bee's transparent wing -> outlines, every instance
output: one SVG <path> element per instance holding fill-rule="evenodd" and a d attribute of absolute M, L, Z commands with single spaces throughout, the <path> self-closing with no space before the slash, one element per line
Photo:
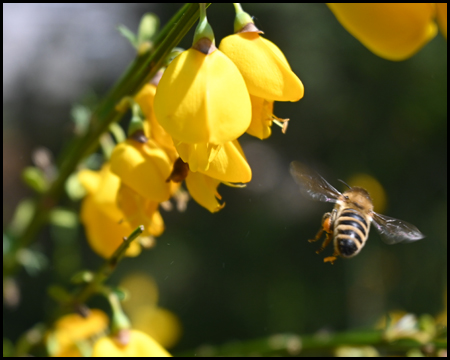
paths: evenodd
<path fill-rule="evenodd" d="M 379 233 L 383 241 L 388 244 L 407 243 L 419 240 L 425 237 L 415 226 L 404 221 L 393 218 L 373 212 L 373 223 L 376 229 Z"/>
<path fill-rule="evenodd" d="M 314 171 L 310 169 L 304 165 L 296 161 L 295 161 L 290 164 L 290 172 L 294 179 L 300 186 L 302 193 L 307 196 L 319 201 L 335 203 L 337 200 L 337 198 L 342 194 L 327 182 L 324 178 Z"/>

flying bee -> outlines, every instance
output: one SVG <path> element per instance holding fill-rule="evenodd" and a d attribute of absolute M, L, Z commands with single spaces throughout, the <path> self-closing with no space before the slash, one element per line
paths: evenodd
<path fill-rule="evenodd" d="M 314 239 L 309 240 L 309 242 L 319 241 L 325 231 L 326 237 L 322 245 L 315 253 L 321 253 L 333 239 L 334 251 L 332 256 L 324 258 L 324 262 L 334 263 L 338 256 L 345 258 L 351 258 L 360 252 L 368 238 L 371 223 L 373 223 L 381 238 L 386 244 L 407 243 L 422 239 L 424 236 L 415 226 L 404 221 L 379 214 L 373 211 L 373 204 L 368 192 L 360 187 L 351 187 L 343 182 L 349 189 L 342 194 L 326 181 L 322 176 L 298 162 L 294 161 L 290 166 L 291 175 L 300 186 L 303 194 L 315 200 L 336 204 L 332 212 L 325 213 L 322 219 L 322 226 Z"/>

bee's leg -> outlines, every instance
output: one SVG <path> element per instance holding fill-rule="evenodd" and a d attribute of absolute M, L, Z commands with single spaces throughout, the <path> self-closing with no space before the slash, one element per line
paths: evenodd
<path fill-rule="evenodd" d="M 316 251 L 317 254 L 321 253 L 325 248 L 325 247 L 329 245 L 329 244 L 333 238 L 333 234 L 332 233 L 328 233 L 327 232 L 326 237 L 320 248 Z"/>
<path fill-rule="evenodd" d="M 325 213 L 322 219 L 322 228 L 320 232 L 319 230 L 320 236 L 325 230 L 326 234 L 326 237 L 324 241 L 321 246 L 316 252 L 318 254 L 324 250 L 326 246 L 330 243 L 333 237 L 331 227 L 331 222 L 332 214 L 330 213 Z M 313 241 L 318 240 L 317 235 L 316 237 Z"/>
<path fill-rule="evenodd" d="M 321 238 L 324 231 L 329 232 L 330 228 L 330 223 L 331 213 L 325 213 L 322 219 L 322 223 L 321 228 L 316 235 L 314 239 L 307 240 L 310 242 L 315 242 L 319 240 Z"/>
<path fill-rule="evenodd" d="M 329 262 L 333 265 L 337 258 L 339 254 L 335 251 L 333 254 L 333 256 L 331 256 L 324 258 L 324 263 Z"/>

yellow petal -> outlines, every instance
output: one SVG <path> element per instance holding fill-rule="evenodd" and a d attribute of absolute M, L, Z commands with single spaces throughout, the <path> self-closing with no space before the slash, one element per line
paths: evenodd
<path fill-rule="evenodd" d="M 134 309 L 130 314 L 130 319 L 132 322 L 134 328 L 143 332 L 150 336 L 165 348 L 169 348 L 175 345 L 178 341 L 181 335 L 181 324 L 177 316 L 168 310 L 161 308 L 147 305 L 143 305 Z"/>
<path fill-rule="evenodd" d="M 329 3 L 328 5 L 342 26 L 370 50 L 377 55 L 389 60 L 398 61 L 411 57 L 435 36 L 437 32 L 437 27 L 433 20 L 435 13 L 435 5 L 430 3 Z"/>
<path fill-rule="evenodd" d="M 440 29 L 443 36 L 447 39 L 447 3 L 436 3 L 437 13 L 437 18 Z"/>
<path fill-rule="evenodd" d="M 152 338 L 141 331 L 135 330 L 130 330 L 130 342 L 126 345 L 122 345 L 109 337 L 103 337 L 96 342 L 93 349 L 92 357 L 170 357 L 171 355 L 159 344 Z"/>
<path fill-rule="evenodd" d="M 157 88 L 154 105 L 156 117 L 161 126 L 174 138 L 189 144 L 202 143 L 222 144 L 237 138 L 244 133 L 250 124 L 251 116 L 251 104 L 245 83 L 238 69 L 221 51 L 216 50 L 207 55 L 191 48 L 175 58 L 165 71 Z"/>
<path fill-rule="evenodd" d="M 252 120 L 250 126 L 247 130 L 247 133 L 258 138 L 262 140 L 268 138 L 271 134 L 271 129 L 273 118 L 273 106 L 274 102 L 266 100 L 262 98 L 256 97 L 251 95 L 252 109 Z"/>
<path fill-rule="evenodd" d="M 87 192 L 87 193 L 91 194 L 95 192 L 99 187 L 101 177 L 99 172 L 86 169 L 82 170 L 78 173 L 78 178 L 80 182 Z"/>
<path fill-rule="evenodd" d="M 136 228 L 141 225 L 145 226 L 142 236 L 146 236 L 150 235 L 157 236 L 156 233 L 159 235 L 164 231 L 164 224 L 160 216 L 155 218 L 158 223 L 153 225 L 154 220 L 154 216 L 158 209 L 159 203 L 143 197 L 129 187 L 123 184 L 120 187 L 117 198 L 117 202 L 119 207 L 123 213 L 125 218 L 130 224 L 132 228 Z M 161 230 L 161 231 L 155 231 L 155 229 Z M 162 221 L 162 230 L 160 228 L 161 226 Z"/>
<path fill-rule="evenodd" d="M 114 252 L 123 242 L 123 237 L 129 236 L 134 229 L 130 226 L 128 222 L 123 221 L 123 215 L 113 202 L 108 207 L 110 211 L 105 211 L 105 204 L 98 204 L 93 197 L 87 196 L 82 203 L 80 216 L 81 220 L 85 227 L 87 239 L 92 249 L 99 255 L 105 258 L 110 257 Z M 137 255 L 139 244 L 135 240 L 130 246 L 129 250 L 126 255 L 133 256 Z"/>
<path fill-rule="evenodd" d="M 111 156 L 111 169 L 116 175 L 120 177 L 121 181 L 142 196 L 153 201 L 161 202 L 169 199 L 170 195 L 170 184 L 165 181 L 171 173 L 172 163 L 166 152 L 159 147 L 153 140 L 149 140 L 146 144 L 142 144 L 130 139 L 124 142 L 117 145 L 114 150 Z"/>
<path fill-rule="evenodd" d="M 175 140 L 176 145 L 175 145 L 180 157 L 184 162 L 189 164 L 189 169 L 192 171 L 207 170 L 211 161 L 212 161 L 217 154 L 220 149 L 221 149 L 222 145 L 216 145 L 209 143 L 188 144 L 183 142 L 176 141 Z"/>
<path fill-rule="evenodd" d="M 162 217 L 159 211 L 155 211 L 157 212 L 154 212 L 149 226 L 148 229 L 149 234 L 153 236 L 159 236 L 164 232 L 165 228 L 164 222 Z"/>
<path fill-rule="evenodd" d="M 252 176 L 251 169 L 246 159 L 242 149 L 238 141 L 234 140 L 227 143 L 222 146 L 210 164 L 208 169 L 206 171 L 200 170 L 198 171 L 215 179 L 225 182 L 235 182 L 246 183 L 250 181 Z"/>
<path fill-rule="evenodd" d="M 126 289 L 130 294 L 129 298 L 128 295 L 123 303 L 123 308 L 127 313 L 131 313 L 136 308 L 145 305 L 156 307 L 159 299 L 159 290 L 156 281 L 150 276 L 143 272 L 135 272 L 126 275 L 120 282 L 120 287 Z"/>
<path fill-rule="evenodd" d="M 228 36 L 222 40 L 219 47 L 236 65 L 243 76 L 250 94 L 262 98 L 277 101 L 298 101 L 304 96 L 304 88 L 302 83 L 296 75 L 291 71 L 290 67 L 280 49 L 268 40 L 261 37 L 258 33 L 252 32 L 245 32 Z"/>
<path fill-rule="evenodd" d="M 59 348 L 58 351 L 54 356 L 58 356 L 62 353 L 73 352 L 76 350 L 76 343 L 85 340 L 106 330 L 109 321 L 107 316 L 103 311 L 96 309 L 91 309 L 85 318 L 78 314 L 69 314 L 60 318 L 55 322 L 53 331 Z"/>
<path fill-rule="evenodd" d="M 158 122 L 154 113 L 154 99 L 156 92 L 156 86 L 152 84 L 146 84 L 135 97 L 135 101 L 139 104 L 146 119 L 144 122 L 144 130 L 147 137 L 155 140 L 168 154 L 172 161 L 175 161 L 178 156 L 175 149 L 172 138 L 162 127 Z"/>
<path fill-rule="evenodd" d="M 200 205 L 204 207 L 208 210 L 213 213 L 218 211 L 223 208 L 225 204 L 220 204 L 217 199 L 221 198 L 217 191 L 217 188 L 220 183 L 220 181 L 212 178 L 201 173 L 197 172 L 189 172 L 189 173 L 186 179 L 186 185 L 189 192 L 193 199 Z"/>
<path fill-rule="evenodd" d="M 127 221 L 124 221 L 124 215 L 117 206 L 117 195 L 120 184 L 120 179 L 110 171 L 110 165 L 106 163 L 98 173 L 99 179 L 97 191 L 86 196 L 83 200 L 81 207 L 80 215 L 81 221 L 85 225 L 87 239 L 91 247 L 96 253 L 105 258 L 110 257 L 123 241 L 123 237 L 130 235 L 133 229 Z M 139 254 L 141 248 L 135 240 L 127 251 L 126 255 L 131 256 L 135 256 Z"/>

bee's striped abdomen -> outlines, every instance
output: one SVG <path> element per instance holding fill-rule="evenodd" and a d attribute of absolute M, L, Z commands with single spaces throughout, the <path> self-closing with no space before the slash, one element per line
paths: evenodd
<path fill-rule="evenodd" d="M 350 208 L 346 208 L 340 213 L 335 221 L 334 228 L 334 240 L 335 246 L 343 257 L 352 257 L 358 253 L 364 245 L 369 233 L 369 226 L 368 222 L 360 213 L 355 210 Z"/>

